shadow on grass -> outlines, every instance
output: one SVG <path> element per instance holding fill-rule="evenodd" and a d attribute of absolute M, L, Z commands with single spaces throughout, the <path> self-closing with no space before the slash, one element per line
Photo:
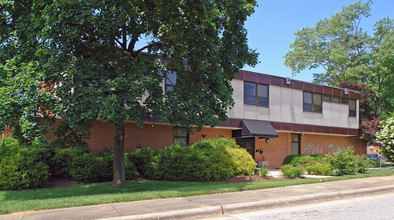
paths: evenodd
<path fill-rule="evenodd" d="M 174 194 L 174 192 L 190 194 L 201 194 L 207 191 L 214 191 L 222 189 L 230 188 L 234 191 L 234 187 L 241 190 L 251 183 L 235 183 L 213 182 L 185 182 L 171 181 L 135 180 L 128 180 L 127 184 L 116 187 L 112 187 L 111 182 L 107 182 L 84 184 L 78 184 L 67 187 L 59 187 L 17 191 L 0 191 L 0 201 L 21 200 L 34 200 L 51 199 L 71 197 L 79 197 L 99 195 L 108 195 L 142 193 L 148 194 L 151 193 L 159 196 L 167 197 L 166 194 Z"/>
<path fill-rule="evenodd" d="M 99 197 L 94 199 L 106 202 L 128 201 L 185 196 L 229 192 L 250 190 L 280 187 L 292 185 L 304 184 L 357 178 L 394 175 L 394 170 L 388 171 L 381 171 L 377 169 L 375 170 L 368 170 L 366 174 L 360 174 L 349 176 L 339 176 L 327 178 L 309 179 L 270 180 L 255 182 L 227 183 L 229 182 L 187 182 L 175 181 L 129 180 L 125 185 L 114 187 L 108 182 L 84 184 L 78 184 L 67 187 L 59 187 L 30 190 L 16 191 L 0 191 L 0 203 L 13 201 L 42 200 L 48 200 L 55 199 L 60 200 L 68 198 L 86 200 L 90 197 Z"/>

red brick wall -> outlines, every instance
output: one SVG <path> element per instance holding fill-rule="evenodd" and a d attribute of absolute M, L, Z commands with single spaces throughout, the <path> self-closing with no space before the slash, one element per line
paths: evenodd
<path fill-rule="evenodd" d="M 285 157 L 291 153 L 291 134 L 289 133 L 280 133 L 282 132 L 278 133 L 279 137 L 280 138 L 273 138 L 269 139 L 269 143 L 266 143 L 265 139 L 261 139 L 255 138 L 255 160 L 258 161 L 268 161 L 268 165 L 270 169 L 273 169 L 278 168 L 282 165 L 285 158 Z M 263 153 L 256 152 L 256 150 L 261 150 L 259 149 L 263 149 Z"/>
<path fill-rule="evenodd" d="M 160 149 L 173 144 L 173 127 L 169 125 L 151 124 L 144 124 L 142 128 L 133 123 L 125 123 L 125 151 L 128 152 L 140 146 L 147 146 Z M 106 149 L 112 149 L 113 145 L 113 128 L 110 123 L 97 121 L 94 124 L 91 130 L 91 136 L 88 142 L 89 148 L 95 152 L 100 152 Z M 229 129 L 209 128 L 204 128 L 198 132 L 195 130 L 189 136 L 189 144 L 192 144 L 200 140 L 204 137 L 206 139 L 212 139 L 220 137 L 231 137 L 233 132 Z"/>
<path fill-rule="evenodd" d="M 202 128 L 198 133 L 195 129 L 192 134 L 189 135 L 189 144 L 192 144 L 202 139 L 214 139 L 222 137 L 232 138 L 232 130 L 228 129 L 212 128 Z"/>
<path fill-rule="evenodd" d="M 360 155 L 362 154 L 366 154 L 366 143 L 362 142 L 358 139 L 354 137 L 339 136 L 319 135 L 306 134 L 301 136 L 301 154 L 309 154 L 316 155 L 314 154 L 323 155 L 335 152 L 342 148 L 345 148 L 351 146 L 355 147 L 355 153 Z"/>
<path fill-rule="evenodd" d="M 362 154 L 366 154 L 366 144 L 353 137 L 321 135 L 306 134 L 301 136 L 301 154 L 305 155 L 310 154 L 316 154 L 323 155 L 337 151 L 338 149 L 345 148 L 352 145 L 355 149 L 355 153 L 360 155 Z M 274 169 L 278 168 L 282 165 L 284 160 L 286 156 L 291 154 L 291 133 L 285 133 L 279 132 L 279 138 L 273 138 L 269 139 L 269 143 L 265 143 L 265 139 L 261 139 L 255 138 L 255 157 L 256 162 L 261 161 L 268 161 L 268 165 L 270 169 Z M 256 152 L 256 150 L 263 149 L 263 154 L 260 154 L 260 152 Z"/>
<path fill-rule="evenodd" d="M 143 127 L 138 127 L 135 123 L 125 123 L 125 152 L 131 151 L 136 148 L 140 146 L 148 146 L 154 148 L 162 148 L 171 145 L 173 142 L 173 129 L 171 126 L 155 124 L 144 124 Z M 109 122 L 105 122 L 96 121 L 91 130 L 91 136 L 88 142 L 89 147 L 92 151 L 96 152 L 100 152 L 106 149 L 112 149 L 113 145 L 113 127 Z"/>

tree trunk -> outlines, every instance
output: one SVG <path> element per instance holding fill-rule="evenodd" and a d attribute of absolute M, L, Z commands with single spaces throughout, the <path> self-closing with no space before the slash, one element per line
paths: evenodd
<path fill-rule="evenodd" d="M 113 152 L 114 150 L 113 171 L 113 178 L 112 185 L 115 186 L 126 184 L 125 172 L 124 153 L 124 137 L 125 135 L 124 122 L 120 122 L 122 123 L 115 124 L 114 127 L 114 145 Z"/>

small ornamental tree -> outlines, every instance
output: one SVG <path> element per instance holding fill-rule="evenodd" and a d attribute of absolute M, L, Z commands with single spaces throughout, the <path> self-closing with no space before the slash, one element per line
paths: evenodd
<path fill-rule="evenodd" d="M 393 161 L 394 161 L 394 117 L 392 117 L 382 121 L 381 130 L 377 132 L 376 136 L 376 140 L 380 143 L 383 145 L 380 149 L 384 156 L 388 158 L 388 160 Z"/>

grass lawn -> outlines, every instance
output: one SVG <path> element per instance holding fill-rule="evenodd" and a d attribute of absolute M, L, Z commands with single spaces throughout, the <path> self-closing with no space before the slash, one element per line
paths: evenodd
<path fill-rule="evenodd" d="M 125 185 L 118 187 L 112 187 L 110 182 L 76 185 L 68 187 L 61 187 L 31 190 L 15 191 L 0 191 L 0 214 L 22 211 L 46 209 L 88 205 L 119 202 L 152 199 L 188 196 L 206 194 L 251 190 L 286 186 L 348 179 L 369 177 L 394 175 L 394 169 L 389 170 L 371 169 L 364 174 L 360 174 L 349 176 L 341 176 L 328 178 L 308 179 L 278 180 L 271 180 L 255 182 L 232 183 L 218 182 L 186 182 L 164 181 L 152 181 L 148 180 L 136 181 L 130 181 Z"/>

